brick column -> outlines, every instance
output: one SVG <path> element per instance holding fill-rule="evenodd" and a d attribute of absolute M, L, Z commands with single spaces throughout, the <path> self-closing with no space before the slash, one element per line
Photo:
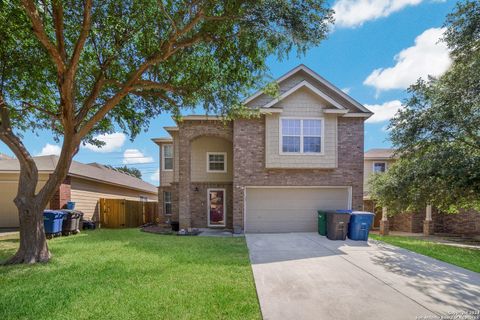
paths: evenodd
<path fill-rule="evenodd" d="M 71 179 L 68 175 L 67 177 L 62 183 L 50 200 L 50 209 L 55 210 L 66 208 L 65 207 L 68 201 L 71 201 Z"/>
<path fill-rule="evenodd" d="M 178 189 L 179 205 L 179 224 L 181 229 L 186 229 L 191 228 L 190 198 L 190 174 L 191 168 L 190 164 L 191 158 L 191 150 L 190 141 L 189 137 L 185 135 L 183 130 L 180 130 L 179 133 L 179 179 Z"/>
<path fill-rule="evenodd" d="M 234 183 L 233 186 L 233 228 L 235 233 L 239 233 L 243 232 L 245 227 L 243 219 L 244 215 L 244 203 L 245 199 L 244 198 L 245 190 L 243 186 Z"/>
<path fill-rule="evenodd" d="M 387 209 L 386 207 L 382 207 L 382 218 L 380 222 L 380 235 L 388 235 L 389 233 L 389 223 L 387 213 Z"/>
<path fill-rule="evenodd" d="M 431 205 L 427 205 L 426 210 L 426 215 L 425 220 L 423 224 L 423 231 L 424 235 L 433 235 L 434 233 L 434 224 L 432 218 L 432 207 Z"/>

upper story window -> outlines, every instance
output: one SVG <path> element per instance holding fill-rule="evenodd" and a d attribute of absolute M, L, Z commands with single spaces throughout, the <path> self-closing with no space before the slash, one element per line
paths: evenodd
<path fill-rule="evenodd" d="M 165 171 L 169 171 L 173 170 L 173 145 L 171 144 L 165 144 L 167 145 L 163 145 L 163 153 L 162 151 L 163 162 L 162 160 L 163 168 L 161 168 Z"/>
<path fill-rule="evenodd" d="M 373 172 L 376 173 L 381 173 L 385 172 L 387 168 L 386 163 L 387 162 L 374 162 L 373 165 Z"/>
<path fill-rule="evenodd" d="M 207 152 L 207 172 L 227 172 L 226 161 L 226 153 L 222 152 Z"/>
<path fill-rule="evenodd" d="M 298 153 L 317 154 L 322 152 L 322 138 L 323 120 L 317 118 L 313 119 L 281 118 L 281 153 Z"/>

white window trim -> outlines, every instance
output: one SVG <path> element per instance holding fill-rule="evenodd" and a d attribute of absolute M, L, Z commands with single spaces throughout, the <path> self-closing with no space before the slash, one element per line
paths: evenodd
<path fill-rule="evenodd" d="M 171 205 L 172 207 L 172 195 L 171 191 L 163 191 L 163 203 L 164 215 L 171 216 L 173 212 L 173 210 L 171 210 L 171 213 L 167 214 L 166 211 L 166 205 L 167 203 Z M 170 200 L 168 203 L 165 199 L 165 194 L 166 192 L 170 192 Z"/>
<path fill-rule="evenodd" d="M 226 227 L 227 219 L 226 197 L 226 189 L 222 188 L 210 188 L 208 189 L 207 190 L 207 223 L 208 227 Z M 222 225 L 218 224 L 211 224 L 210 221 L 210 192 L 213 191 L 223 191 L 223 219 L 224 223 Z"/>
<path fill-rule="evenodd" d="M 325 127 L 325 122 L 323 117 L 279 117 L 279 155 L 295 155 L 316 156 L 320 156 L 324 155 Z M 291 120 L 301 120 L 300 133 L 301 131 L 300 140 L 300 152 L 283 152 L 283 144 L 282 123 L 282 119 Z M 303 120 L 321 120 L 321 137 L 320 135 L 321 143 L 321 152 L 318 153 L 314 152 L 303 152 L 304 143 L 303 138 L 304 138 L 303 131 Z"/>
<path fill-rule="evenodd" d="M 383 161 L 373 161 L 372 166 L 372 172 L 375 173 L 383 173 L 387 171 L 388 170 L 388 166 L 387 162 Z M 376 172 L 375 169 L 375 165 L 378 164 L 382 164 L 382 162 L 385 166 L 385 171 L 383 172 Z"/>
<path fill-rule="evenodd" d="M 227 153 L 225 152 L 207 152 L 206 157 L 206 169 L 208 173 L 226 173 L 227 171 Z M 209 156 L 212 155 L 223 155 L 224 157 L 224 170 L 210 170 L 209 161 Z"/>
<path fill-rule="evenodd" d="M 173 156 L 174 152 L 173 147 L 174 149 L 173 144 L 166 144 L 162 145 L 162 171 L 173 171 L 174 166 L 174 158 Z M 172 169 L 165 169 L 165 147 L 168 146 L 172 146 Z"/>

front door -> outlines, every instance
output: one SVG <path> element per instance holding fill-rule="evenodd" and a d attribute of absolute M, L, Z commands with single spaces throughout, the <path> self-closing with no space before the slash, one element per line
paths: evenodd
<path fill-rule="evenodd" d="M 225 189 L 208 189 L 208 227 L 226 227 L 226 208 Z"/>

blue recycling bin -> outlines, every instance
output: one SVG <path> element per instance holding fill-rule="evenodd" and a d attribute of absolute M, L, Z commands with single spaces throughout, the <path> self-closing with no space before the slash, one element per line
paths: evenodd
<path fill-rule="evenodd" d="M 351 217 L 348 230 L 348 238 L 352 240 L 363 241 L 368 241 L 369 231 L 374 219 L 374 213 L 368 212 L 354 211 L 351 213 Z"/>
<path fill-rule="evenodd" d="M 60 211 L 50 210 L 45 210 L 43 214 L 44 218 L 44 227 L 47 238 L 51 238 L 53 236 L 61 235 L 63 222 L 64 213 Z"/>
<path fill-rule="evenodd" d="M 69 201 L 66 204 L 66 209 L 69 210 L 74 210 L 75 208 L 75 202 Z"/>

